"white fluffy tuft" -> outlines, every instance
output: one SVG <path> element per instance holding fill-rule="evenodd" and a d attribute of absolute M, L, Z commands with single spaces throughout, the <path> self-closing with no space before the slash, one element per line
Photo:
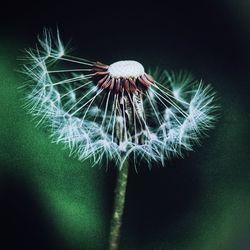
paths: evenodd
<path fill-rule="evenodd" d="M 27 62 L 24 66 L 23 72 L 29 77 L 32 83 L 26 86 L 29 90 L 26 104 L 28 109 L 34 116 L 39 117 L 39 123 L 44 122 L 51 128 L 53 142 L 66 144 L 81 161 L 92 156 L 96 164 L 104 158 L 114 160 L 120 165 L 123 158 L 132 155 L 135 160 L 145 159 L 149 162 L 153 160 L 163 162 L 163 158 L 182 154 L 183 150 L 192 150 L 194 145 L 199 141 L 201 136 L 214 125 L 216 106 L 214 102 L 215 95 L 210 86 L 206 86 L 202 83 L 196 81 L 186 72 L 174 73 L 156 69 L 149 72 L 156 81 L 145 94 L 144 100 L 139 100 L 136 96 L 132 97 L 135 109 L 138 116 L 142 117 L 144 130 L 132 135 L 126 134 L 124 143 L 118 144 L 114 135 L 114 123 L 123 123 L 123 117 L 116 114 L 117 97 L 98 89 L 91 80 L 90 61 L 66 55 L 64 47 L 58 35 L 54 39 L 46 29 L 43 36 L 39 38 L 39 44 L 35 50 L 28 50 L 25 58 Z M 140 74 L 144 70 L 143 66 L 136 62 L 136 64 L 130 63 L 130 74 Z M 117 63 L 110 66 L 109 70 L 116 74 L 123 74 L 124 63 L 117 65 Z M 144 135 L 144 143 L 138 143 L 139 138 Z"/>

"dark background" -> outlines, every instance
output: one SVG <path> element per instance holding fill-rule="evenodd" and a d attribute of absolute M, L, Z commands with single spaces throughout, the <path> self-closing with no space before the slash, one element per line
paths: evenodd
<path fill-rule="evenodd" d="M 218 94 L 221 113 L 215 129 L 209 132 L 210 137 L 203 140 L 202 147 L 197 147 L 194 152 L 185 155 L 185 159 L 176 159 L 168 162 L 165 168 L 156 166 L 149 171 L 146 166 L 140 166 L 138 175 L 131 168 L 129 180 L 121 243 L 121 249 L 234 249 L 249 249 L 250 243 L 249 237 L 250 221 L 249 207 L 250 203 L 249 142 L 249 83 L 250 1 L 206 1 L 191 1 L 147 1 L 139 3 L 132 1 L 111 2 L 103 1 L 64 1 L 5 2 L 1 9 L 0 21 L 1 109 L 1 212 L 3 222 L 0 226 L 3 233 L 2 249 L 103 249 L 107 247 L 110 213 L 112 206 L 112 191 L 114 186 L 115 172 L 111 167 L 107 173 L 104 168 L 89 168 L 89 163 L 80 163 L 75 159 L 68 158 L 68 151 L 61 151 L 62 146 L 51 145 L 47 134 L 35 125 L 21 107 L 21 94 L 15 89 L 22 84 L 23 78 L 15 71 L 21 64 L 15 59 L 21 55 L 24 48 L 34 47 L 37 34 L 41 34 L 44 27 L 51 28 L 55 33 L 57 26 L 66 45 L 69 40 L 74 55 L 89 59 L 102 61 L 108 64 L 121 59 L 133 59 L 141 62 L 146 66 L 157 66 L 174 70 L 185 69 L 212 85 Z M 81 207 L 85 207 L 86 212 L 82 213 Z"/>

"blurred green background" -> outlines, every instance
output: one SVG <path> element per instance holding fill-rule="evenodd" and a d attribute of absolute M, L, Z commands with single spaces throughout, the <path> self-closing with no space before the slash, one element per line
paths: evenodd
<path fill-rule="evenodd" d="M 44 129 L 35 127 L 36 123 L 23 109 L 23 93 L 18 89 L 25 81 L 17 71 L 20 67 L 20 61 L 15 60 L 22 55 L 22 49 L 35 46 L 37 32 L 41 33 L 44 26 L 60 29 L 64 41 L 73 40 L 71 44 L 75 48 L 74 55 L 109 63 L 125 58 L 132 58 L 141 62 L 146 66 L 159 66 L 169 69 L 186 69 L 213 86 L 218 94 L 221 113 L 215 129 L 209 132 L 209 138 L 204 139 L 201 146 L 185 156 L 185 159 L 175 159 L 167 163 L 165 168 L 156 166 L 149 171 L 146 166 L 138 166 L 138 175 L 132 168 L 129 176 L 127 196 L 121 240 L 121 249 L 150 249 L 234 250 L 250 249 L 250 206 L 249 99 L 249 51 L 249 3 L 245 1 L 195 1 L 172 3 L 146 2 L 138 6 L 131 2 L 125 2 L 121 7 L 107 2 L 99 3 L 59 2 L 55 1 L 48 6 L 46 2 L 33 4 L 24 2 L 7 7 L 1 23 L 0 54 L 0 130 L 1 226 L 3 239 L 1 249 L 106 249 L 107 245 L 116 171 L 110 166 L 108 171 L 100 167 L 91 168 L 91 162 L 80 162 L 69 156 L 69 151 L 61 145 L 51 144 L 49 136 Z"/>

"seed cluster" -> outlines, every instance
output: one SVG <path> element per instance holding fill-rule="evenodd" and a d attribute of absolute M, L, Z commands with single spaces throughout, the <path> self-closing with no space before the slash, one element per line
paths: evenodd
<path fill-rule="evenodd" d="M 148 89 L 154 82 L 154 81 L 153 77 L 148 74 L 144 72 L 144 73 L 137 77 L 136 77 L 132 75 L 128 77 L 120 76 L 121 77 L 116 77 L 112 76 L 108 70 L 110 66 L 103 64 L 99 62 L 96 62 L 93 67 L 92 72 L 93 70 L 93 75 L 92 79 L 95 84 L 100 88 L 109 90 L 116 94 L 124 92 L 128 94 L 136 94 L 141 91 L 144 90 Z"/>
<path fill-rule="evenodd" d="M 202 135 L 206 134 L 207 130 L 213 127 L 217 117 L 216 113 L 218 108 L 215 102 L 216 96 L 212 88 L 199 80 L 195 80 L 190 74 L 182 71 L 178 73 L 159 69 L 152 69 L 146 73 L 142 64 L 133 60 L 121 60 L 108 65 L 73 56 L 67 54 L 58 34 L 56 40 L 46 29 L 44 35 L 40 37 L 37 47 L 26 51 L 24 58 L 23 73 L 28 77 L 26 104 L 27 110 L 40 120 L 38 124 L 45 123 L 46 128 L 50 128 L 53 141 L 65 144 L 81 161 L 91 157 L 94 161 L 94 165 L 103 163 L 105 159 L 114 161 L 118 167 L 124 164 L 124 159 L 134 160 L 135 165 L 145 159 L 149 163 L 155 161 L 165 164 L 165 160 L 175 156 L 182 156 L 184 150 L 192 150 L 194 145 L 199 142 Z"/>

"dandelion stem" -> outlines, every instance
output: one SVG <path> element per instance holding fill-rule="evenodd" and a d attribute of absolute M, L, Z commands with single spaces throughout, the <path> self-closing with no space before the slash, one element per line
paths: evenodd
<path fill-rule="evenodd" d="M 114 208 L 111 223 L 110 238 L 110 242 L 109 249 L 112 250 L 118 250 L 119 245 L 120 231 L 122 223 L 122 219 L 124 208 L 126 192 L 127 183 L 128 175 L 128 166 L 129 168 L 128 160 L 126 160 L 123 164 L 123 168 L 118 171 L 117 182 L 115 190 Z"/>

